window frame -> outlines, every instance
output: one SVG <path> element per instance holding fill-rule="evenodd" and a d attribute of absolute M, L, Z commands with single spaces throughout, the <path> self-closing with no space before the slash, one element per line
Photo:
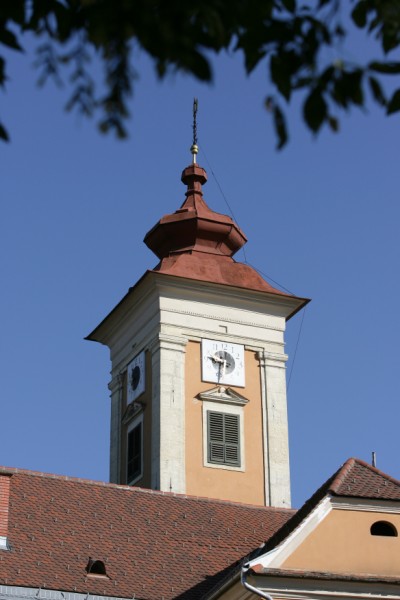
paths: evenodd
<path fill-rule="evenodd" d="M 244 432 L 244 415 L 243 406 L 236 406 L 234 405 L 203 401 L 202 405 L 203 419 L 203 467 L 212 468 L 236 471 L 245 472 L 245 455 Z M 219 413 L 238 416 L 239 420 L 239 465 L 234 465 L 227 463 L 210 462 L 209 457 L 209 443 L 208 412 Z"/>
<path fill-rule="evenodd" d="M 143 435 L 144 431 L 143 424 L 143 413 L 141 413 L 130 422 L 127 429 L 126 440 L 126 479 L 127 485 L 133 485 L 143 478 Z M 134 430 L 138 427 L 140 427 L 140 470 L 138 474 L 133 476 L 132 479 L 129 479 L 128 469 L 129 459 L 129 437 L 133 430 Z"/>

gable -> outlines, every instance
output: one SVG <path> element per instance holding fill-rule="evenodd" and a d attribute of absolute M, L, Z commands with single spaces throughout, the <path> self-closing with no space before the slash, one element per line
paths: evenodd
<path fill-rule="evenodd" d="M 284 569 L 319 572 L 329 572 L 339 574 L 357 574 L 400 577 L 400 536 L 371 535 L 371 527 L 377 523 L 389 523 L 394 527 L 393 531 L 400 532 L 400 514 L 386 511 L 370 505 L 359 509 L 334 507 L 325 517 L 293 551 L 288 558 L 282 561 L 280 567 Z"/>

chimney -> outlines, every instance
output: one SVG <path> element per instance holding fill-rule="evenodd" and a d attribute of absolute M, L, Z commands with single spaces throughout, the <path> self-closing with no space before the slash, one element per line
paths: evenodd
<path fill-rule="evenodd" d="M 8 549 L 7 542 L 8 526 L 9 504 L 9 497 L 11 476 L 2 474 L 0 474 L 0 549 Z"/>

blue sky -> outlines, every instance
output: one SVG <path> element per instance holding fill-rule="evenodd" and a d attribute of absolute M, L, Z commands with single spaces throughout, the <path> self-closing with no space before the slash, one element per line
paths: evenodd
<path fill-rule="evenodd" d="M 221 56 L 215 64 L 215 84 L 206 87 L 189 77 L 175 76 L 158 83 L 145 56 L 137 54 L 139 77 L 131 106 L 130 137 L 125 143 L 98 134 L 93 123 L 63 112 L 67 92 L 50 85 L 38 90 L 32 55 L 10 57 L 10 82 L 2 99 L 0 118 L 6 122 L 12 137 L 11 144 L 0 146 L 0 162 L 2 203 L 1 248 L 2 293 L 0 297 L 2 393 L 2 464 L 81 477 L 108 480 L 109 397 L 107 387 L 110 368 L 108 349 L 83 339 L 157 259 L 142 243 L 143 236 L 163 214 L 175 211 L 185 198 L 179 174 L 190 161 L 192 97 L 199 97 L 199 163 L 207 169 L 209 180 L 204 190 L 207 202 L 215 211 L 229 213 L 219 185 L 249 243 L 235 258 L 246 261 L 298 295 L 313 298 L 306 312 L 299 341 L 301 314 L 288 323 L 287 340 L 289 387 L 288 397 L 293 504 L 298 506 L 351 455 L 368 461 L 375 450 L 379 468 L 399 478 L 399 295 L 399 117 L 385 118 L 373 107 L 343 117 L 339 135 L 324 131 L 315 140 L 303 127 L 296 102 L 289 112 L 291 140 L 284 152 L 276 153 L 273 127 L 262 105 L 269 86 L 263 67 L 246 79 L 239 57 Z"/>

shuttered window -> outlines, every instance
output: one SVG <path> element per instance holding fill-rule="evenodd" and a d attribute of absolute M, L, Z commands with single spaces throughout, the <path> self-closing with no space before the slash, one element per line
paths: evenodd
<path fill-rule="evenodd" d="M 222 464 L 234 466 L 240 466 L 240 428 L 239 415 L 207 411 L 208 445 L 208 463 Z"/>
<path fill-rule="evenodd" d="M 138 478 L 142 473 L 142 424 L 141 422 L 133 428 L 128 434 L 127 463 L 127 480 L 128 484 Z"/>

